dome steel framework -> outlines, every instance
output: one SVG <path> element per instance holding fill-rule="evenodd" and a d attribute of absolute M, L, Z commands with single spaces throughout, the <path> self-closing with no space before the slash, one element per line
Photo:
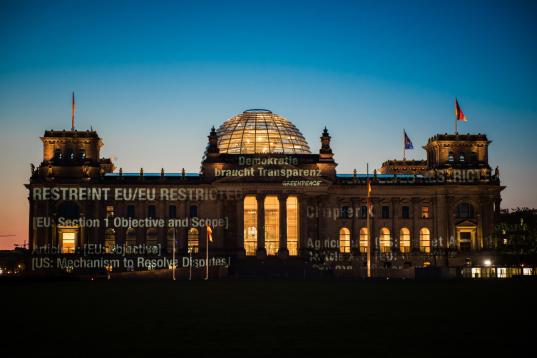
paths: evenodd
<path fill-rule="evenodd" d="M 256 153 L 263 154 L 277 153 L 288 154 L 311 154 L 308 144 L 301 133 L 295 126 L 295 125 L 283 117 L 264 109 L 250 109 L 229 119 L 220 126 L 217 131 L 218 141 L 218 146 L 220 153 L 237 154 L 252 154 Z"/>

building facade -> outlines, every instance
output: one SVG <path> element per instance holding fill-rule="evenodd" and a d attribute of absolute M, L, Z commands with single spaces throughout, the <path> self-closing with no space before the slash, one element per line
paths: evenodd
<path fill-rule="evenodd" d="M 267 110 L 248 110 L 226 121 L 216 130 L 212 127 L 199 173 L 144 173 L 143 169 L 136 173 L 125 173 L 115 168 L 111 160 L 100 158 L 101 139 L 95 131 L 46 131 L 43 137 L 43 160 L 37 168 L 32 165 L 32 174 L 28 185 L 30 211 L 29 226 L 30 248 L 55 247 L 63 254 L 75 252 L 87 244 L 101 245 L 107 253 L 113 254 L 115 248 L 142 245 L 159 245 L 164 255 L 171 255 L 173 249 L 180 254 L 204 255 L 208 244 L 209 256 L 227 256 L 236 260 L 280 260 L 284 263 L 300 261 L 345 269 L 355 275 L 362 275 L 369 249 L 378 276 L 385 267 L 392 270 L 431 265 L 460 266 L 469 260 L 475 260 L 494 246 L 493 232 L 495 219 L 500 209 L 502 187 L 500 183 L 498 169 L 491 170 L 488 160 L 489 139 L 483 134 L 439 134 L 429 138 L 425 146 L 426 161 L 388 161 L 370 174 L 338 174 L 329 131 L 325 128 L 320 137 L 321 149 L 314 154 L 299 130 L 288 120 Z M 207 230 L 212 230 L 212 241 L 207 240 Z M 48 224 L 40 225 L 47 218 L 52 218 Z M 54 194 L 53 188 L 64 188 Z M 372 189 L 368 195 L 368 180 Z"/>

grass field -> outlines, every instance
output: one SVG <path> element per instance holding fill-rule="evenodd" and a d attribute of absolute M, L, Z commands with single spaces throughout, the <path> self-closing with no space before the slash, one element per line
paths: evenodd
<path fill-rule="evenodd" d="M 156 357 L 241 356 L 284 356 L 369 357 L 442 356 L 449 357 L 473 356 L 486 357 L 493 353 L 510 352 L 507 356 L 514 356 L 525 347 L 535 347 L 534 340 L 537 330 L 537 282 L 508 280 L 500 281 L 285 281 L 214 281 L 176 282 L 166 281 L 0 282 L 0 294 L 3 311 L 2 357 L 19 356 L 83 356 L 94 357 L 115 355 L 119 357 L 140 356 Z"/>

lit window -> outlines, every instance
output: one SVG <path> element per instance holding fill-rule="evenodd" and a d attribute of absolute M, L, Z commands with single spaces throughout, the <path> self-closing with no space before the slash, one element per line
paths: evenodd
<path fill-rule="evenodd" d="M 112 228 L 107 228 L 105 234 L 105 252 L 108 253 L 112 253 L 114 249 L 115 243 L 115 230 Z"/>
<path fill-rule="evenodd" d="M 198 253 L 199 249 L 199 232 L 197 228 L 190 228 L 188 232 L 188 251 L 191 253 Z"/>
<path fill-rule="evenodd" d="M 255 196 L 249 195 L 244 198 L 243 220 L 244 224 L 244 248 L 247 256 L 252 256 L 256 254 L 257 244 L 257 200 Z"/>
<path fill-rule="evenodd" d="M 428 228 L 423 228 L 421 229 L 420 230 L 420 251 L 424 253 L 430 253 L 430 232 Z"/>
<path fill-rule="evenodd" d="M 115 216 L 114 215 L 114 206 L 110 205 L 107 205 L 106 208 L 106 216 L 107 218 Z"/>
<path fill-rule="evenodd" d="M 264 203 L 265 213 L 265 247 L 267 255 L 276 255 L 278 251 L 279 247 L 279 201 L 277 196 L 273 195 L 268 195 L 270 196 L 266 196 Z"/>
<path fill-rule="evenodd" d="M 388 228 L 382 228 L 380 232 L 380 250 L 382 253 L 391 252 L 391 248 L 392 244 L 391 240 L 390 231 Z"/>
<path fill-rule="evenodd" d="M 401 228 L 400 233 L 400 240 L 399 244 L 400 250 L 403 253 L 409 253 L 410 251 L 411 245 L 411 241 L 410 230 L 407 228 Z"/>
<path fill-rule="evenodd" d="M 340 229 L 339 236 L 340 252 L 343 253 L 350 253 L 350 231 L 349 229 L 345 227 Z"/>
<path fill-rule="evenodd" d="M 454 154 L 453 152 L 449 152 L 448 158 L 448 162 L 453 163 L 454 161 Z"/>
<path fill-rule="evenodd" d="M 63 232 L 61 236 L 61 252 L 64 253 L 73 253 L 75 252 L 76 242 L 76 233 L 74 232 Z"/>
<path fill-rule="evenodd" d="M 297 256 L 298 254 L 299 223 L 298 217 L 298 200 L 296 196 L 289 196 L 287 199 L 287 247 L 290 256 Z"/>
<path fill-rule="evenodd" d="M 424 206 L 421 209 L 421 218 L 422 218 L 426 219 L 430 217 L 429 208 L 430 207 Z"/>
<path fill-rule="evenodd" d="M 465 156 L 462 152 L 459 156 L 459 162 L 465 162 Z"/>
<path fill-rule="evenodd" d="M 361 228 L 360 231 L 360 237 L 359 241 L 360 247 L 360 253 L 367 253 L 368 248 L 369 244 L 369 240 L 368 229 L 366 228 Z"/>

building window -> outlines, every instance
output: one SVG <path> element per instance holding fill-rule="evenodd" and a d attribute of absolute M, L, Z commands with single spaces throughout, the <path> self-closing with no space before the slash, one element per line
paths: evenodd
<path fill-rule="evenodd" d="M 476 152 L 472 152 L 471 155 L 471 160 L 473 163 L 477 163 L 478 161 L 478 157 Z"/>
<path fill-rule="evenodd" d="M 420 252 L 426 253 L 430 253 L 430 230 L 427 228 L 421 228 L 420 231 Z"/>
<path fill-rule="evenodd" d="M 244 248 L 247 256 L 252 256 L 256 254 L 257 244 L 257 200 L 255 196 L 249 195 L 244 198 L 243 220 L 244 226 Z"/>
<path fill-rule="evenodd" d="M 364 228 L 366 227 L 360 229 L 360 236 L 359 241 L 360 249 L 360 253 L 367 253 L 369 242 L 368 228 Z"/>
<path fill-rule="evenodd" d="M 148 208 L 148 217 L 151 218 L 156 218 L 156 206 L 154 205 L 149 205 Z"/>
<path fill-rule="evenodd" d="M 461 153 L 459 156 L 459 162 L 463 163 L 464 161 L 465 163 L 465 157 L 464 153 Z"/>
<path fill-rule="evenodd" d="M 402 218 L 405 219 L 409 219 L 410 217 L 410 210 L 409 206 L 402 206 Z"/>
<path fill-rule="evenodd" d="M 133 205 L 128 205 L 127 208 L 127 217 L 130 218 L 134 218 L 135 216 L 135 206 Z"/>
<path fill-rule="evenodd" d="M 147 230 L 146 235 L 146 246 L 151 247 L 156 247 L 158 244 L 158 238 L 157 231 L 155 228 L 151 228 Z"/>
<path fill-rule="evenodd" d="M 380 251 L 383 253 L 391 252 L 391 248 L 392 244 L 391 240 L 390 231 L 388 228 L 381 228 L 380 233 Z"/>
<path fill-rule="evenodd" d="M 177 209 L 175 205 L 170 205 L 169 208 L 169 213 L 168 211 L 169 218 L 176 218 L 177 216 Z"/>
<path fill-rule="evenodd" d="M 425 206 L 421 207 L 421 218 L 426 219 L 428 219 L 430 216 L 429 208 L 428 206 Z"/>
<path fill-rule="evenodd" d="M 474 209 L 472 205 L 468 203 L 460 203 L 456 208 L 456 217 L 459 218 L 474 218 Z"/>
<path fill-rule="evenodd" d="M 454 161 L 454 154 L 453 152 L 449 152 L 448 158 L 448 162 L 453 163 Z"/>
<path fill-rule="evenodd" d="M 76 232 L 62 232 L 61 235 L 61 252 L 64 253 L 74 253 L 76 248 Z"/>
<path fill-rule="evenodd" d="M 188 231 L 188 238 L 187 242 L 188 246 L 188 252 L 193 254 L 198 253 L 199 249 L 199 230 L 196 228 L 190 228 Z"/>
<path fill-rule="evenodd" d="M 108 253 L 113 253 L 115 244 L 115 230 L 112 228 L 107 228 L 105 234 L 105 252 Z"/>
<path fill-rule="evenodd" d="M 80 149 L 79 152 L 79 159 L 84 160 L 86 157 L 86 153 L 84 149 Z"/>
<path fill-rule="evenodd" d="M 62 158 L 62 154 L 60 149 L 55 149 L 54 154 L 54 159 L 59 160 L 63 159 Z"/>
<path fill-rule="evenodd" d="M 191 205 L 189 208 L 189 217 L 192 218 L 196 218 L 198 215 L 197 205 Z"/>
<path fill-rule="evenodd" d="M 363 205 L 365 206 L 361 206 L 360 211 L 360 216 L 362 219 L 366 219 L 367 217 L 367 206 Z"/>
<path fill-rule="evenodd" d="M 463 231 L 459 233 L 459 247 L 460 251 L 469 251 L 471 250 L 472 238 L 472 233 L 467 231 Z"/>
<path fill-rule="evenodd" d="M 107 205 L 106 208 L 106 217 L 109 218 L 114 216 L 114 206 L 110 205 Z"/>
<path fill-rule="evenodd" d="M 136 245 L 137 241 L 136 234 L 136 232 L 134 228 L 128 228 L 126 234 L 126 242 L 125 242 L 127 247 L 131 247 Z"/>
<path fill-rule="evenodd" d="M 405 227 L 400 229 L 400 238 L 399 243 L 400 251 L 403 253 L 410 253 L 411 245 L 411 239 L 410 230 Z"/>
<path fill-rule="evenodd" d="M 390 210 L 389 206 L 382 206 L 381 213 L 382 218 L 385 219 L 390 217 Z"/>
<path fill-rule="evenodd" d="M 341 214 L 340 218 L 344 219 L 353 217 L 352 216 L 352 212 L 349 206 L 343 206 L 341 209 Z"/>
<path fill-rule="evenodd" d="M 287 213 L 287 247 L 290 256 L 297 256 L 298 254 L 299 223 L 298 206 L 298 198 L 295 196 L 289 196 L 286 203 Z"/>
<path fill-rule="evenodd" d="M 339 234 L 339 240 L 340 252 L 343 253 L 350 253 L 350 230 L 344 227 L 340 229 Z"/>
<path fill-rule="evenodd" d="M 175 234 L 175 228 L 169 228 L 167 232 L 167 252 L 169 253 L 173 253 L 174 244 Z M 177 247 L 175 244 L 175 249 L 177 252 Z"/>
<path fill-rule="evenodd" d="M 279 201 L 277 196 L 273 195 L 265 196 L 264 204 L 265 212 L 265 247 L 267 255 L 276 255 L 278 251 L 279 247 Z"/>

